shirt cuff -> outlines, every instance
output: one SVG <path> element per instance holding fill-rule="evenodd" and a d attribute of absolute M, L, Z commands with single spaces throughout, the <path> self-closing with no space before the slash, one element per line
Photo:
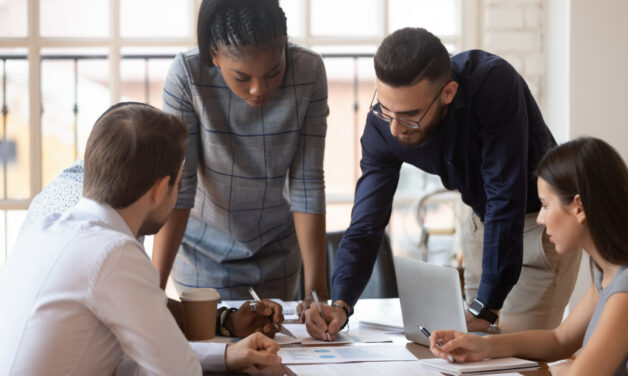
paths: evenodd
<path fill-rule="evenodd" d="M 506 298 L 508 294 L 512 288 L 512 286 L 505 287 L 488 284 L 484 282 L 480 282 L 479 287 L 477 298 L 491 309 L 501 309 Z"/>
<path fill-rule="evenodd" d="M 178 199 L 176 203 L 175 204 L 175 209 L 192 209 L 194 206 L 194 197 L 190 198 L 184 198 Z"/>
<path fill-rule="evenodd" d="M 226 373 L 225 354 L 227 344 L 223 343 L 192 342 L 189 342 L 192 349 L 197 353 L 203 372 L 207 372 Z"/>
<path fill-rule="evenodd" d="M 353 312 L 354 307 L 359 297 L 354 297 L 355 294 L 351 294 L 350 291 L 353 290 L 350 286 L 338 285 L 334 286 L 332 283 L 332 302 L 339 300 L 346 302 L 349 306 L 351 311 Z"/>

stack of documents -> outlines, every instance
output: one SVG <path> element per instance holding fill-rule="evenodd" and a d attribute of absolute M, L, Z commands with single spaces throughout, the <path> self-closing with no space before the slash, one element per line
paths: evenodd
<path fill-rule="evenodd" d="M 538 368 L 539 364 L 534 361 L 525 360 L 517 358 L 509 357 L 510 358 L 488 359 L 476 362 L 460 363 L 452 363 L 440 358 L 428 359 L 420 360 L 421 366 L 427 369 L 435 370 L 450 375 L 474 375 L 494 371 L 503 371 L 526 370 Z"/>

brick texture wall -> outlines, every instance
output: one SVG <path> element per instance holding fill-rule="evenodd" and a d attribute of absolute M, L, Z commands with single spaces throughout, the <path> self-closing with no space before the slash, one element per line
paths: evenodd
<path fill-rule="evenodd" d="M 545 0 L 480 0 L 481 14 L 479 27 L 480 31 L 481 48 L 501 56 L 507 60 L 522 74 L 541 108 L 543 111 L 543 91 L 545 68 L 544 42 L 545 20 Z"/>

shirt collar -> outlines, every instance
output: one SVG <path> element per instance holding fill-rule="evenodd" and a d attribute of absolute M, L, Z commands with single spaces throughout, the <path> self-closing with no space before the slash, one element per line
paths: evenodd
<path fill-rule="evenodd" d="M 101 203 L 85 197 L 81 197 L 75 208 L 88 213 L 102 221 L 110 226 L 114 229 L 126 234 L 134 238 L 135 236 L 124 220 L 116 210 L 107 204 Z"/>

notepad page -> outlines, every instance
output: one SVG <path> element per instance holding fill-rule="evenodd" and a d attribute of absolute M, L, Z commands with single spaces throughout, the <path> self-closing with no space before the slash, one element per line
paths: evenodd
<path fill-rule="evenodd" d="M 359 327 L 364 327 L 376 329 L 385 330 L 393 332 L 403 332 L 404 330 L 403 323 L 387 322 L 371 320 L 359 320 Z"/>
<path fill-rule="evenodd" d="M 440 372 L 421 368 L 418 361 L 391 361 L 387 362 L 346 363 L 334 364 L 295 365 L 288 366 L 297 376 L 318 376 L 322 375 L 355 376 L 417 376 L 442 376 Z"/>
<path fill-rule="evenodd" d="M 420 360 L 421 366 L 432 369 L 435 369 L 451 375 L 469 375 L 481 373 L 489 371 L 514 370 L 536 368 L 539 366 L 537 362 L 511 357 L 507 358 L 489 359 L 477 362 L 459 363 L 452 363 L 440 358 L 428 359 Z"/>

